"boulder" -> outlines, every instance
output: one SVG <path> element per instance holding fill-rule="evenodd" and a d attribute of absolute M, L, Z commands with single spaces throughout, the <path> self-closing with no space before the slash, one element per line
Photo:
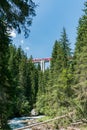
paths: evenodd
<path fill-rule="evenodd" d="M 37 116 L 38 115 L 38 111 L 37 113 L 36 109 L 32 109 L 31 112 L 31 116 Z"/>

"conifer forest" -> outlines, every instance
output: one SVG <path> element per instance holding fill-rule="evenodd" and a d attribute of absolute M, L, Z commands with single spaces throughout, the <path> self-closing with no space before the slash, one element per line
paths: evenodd
<path fill-rule="evenodd" d="M 58 116 L 74 111 L 75 113 L 74 120 L 80 120 L 85 119 L 87 122 L 87 0 L 84 5 L 83 15 L 79 19 L 77 31 L 77 35 L 76 40 L 74 52 L 72 52 L 72 48 L 70 48 L 70 42 L 68 37 L 67 30 L 63 27 L 60 33 L 61 34 L 59 40 L 55 40 L 52 50 L 51 57 L 50 66 L 43 72 L 41 69 L 40 64 L 36 65 L 32 62 L 33 56 L 28 57 L 19 45 L 18 49 L 13 43 L 10 34 L 10 30 L 14 28 L 18 34 L 23 30 L 25 38 L 27 38 L 30 32 L 29 28 L 32 22 L 32 18 L 36 15 L 35 9 L 37 5 L 31 0 L 13 0 L 9 2 L 9 0 L 0 0 L 0 130 L 10 130 L 10 129 L 7 123 L 8 120 L 14 117 L 29 116 L 32 109 L 36 109 L 39 115 L 42 114 L 48 116 L 54 117 Z M 68 122 L 72 122 L 72 120 L 68 120 Z"/>

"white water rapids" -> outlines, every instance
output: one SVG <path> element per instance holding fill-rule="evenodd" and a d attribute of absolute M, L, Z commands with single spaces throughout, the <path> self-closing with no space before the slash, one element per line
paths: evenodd
<path fill-rule="evenodd" d="M 23 127 L 29 125 L 28 123 L 36 119 L 44 117 L 42 116 L 34 116 L 32 117 L 25 117 L 13 118 L 13 119 L 8 121 L 8 123 L 12 130 L 16 130 L 15 129 Z M 28 130 L 29 130 L 29 129 L 28 128 Z"/>

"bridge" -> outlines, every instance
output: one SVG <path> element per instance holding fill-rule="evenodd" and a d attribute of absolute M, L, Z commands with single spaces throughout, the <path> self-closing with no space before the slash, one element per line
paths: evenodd
<path fill-rule="evenodd" d="M 50 63 L 51 58 L 37 58 L 32 60 L 34 64 L 35 63 L 40 63 L 41 69 L 44 73 L 45 69 L 45 63 L 49 62 Z"/>

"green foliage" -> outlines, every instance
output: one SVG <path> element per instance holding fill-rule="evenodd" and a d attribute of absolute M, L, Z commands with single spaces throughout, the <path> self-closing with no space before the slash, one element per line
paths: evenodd
<path fill-rule="evenodd" d="M 60 73 L 63 65 L 63 63 L 62 65 L 63 57 L 63 50 L 61 46 L 61 43 L 59 41 L 55 41 L 53 48 L 52 55 L 51 65 L 51 69 L 54 73 L 56 70 L 57 74 L 58 75 L 59 71 Z M 58 71 L 58 72 L 57 72 L 57 71 Z"/>
<path fill-rule="evenodd" d="M 7 124 L 7 120 L 10 114 L 10 109 L 11 111 L 10 106 L 10 93 L 9 95 L 10 89 L 9 91 L 10 87 L 10 83 L 9 78 L 10 77 L 8 69 L 7 70 L 8 64 L 8 55 L 9 51 L 8 47 L 10 42 L 10 39 L 8 35 L 6 26 L 2 20 L 0 20 L 0 28 L 1 26 L 0 33 L 0 126 L 2 129 L 3 130 L 4 130 L 9 127 L 7 126 L 6 122 Z M 9 107 L 9 111 L 8 109 Z"/>
<path fill-rule="evenodd" d="M 72 68 L 72 63 L 71 63 L 69 58 L 71 55 L 71 50 L 69 46 L 70 45 L 67 38 L 65 29 L 63 29 L 63 34 L 62 32 L 61 40 L 59 41 L 56 40 L 53 48 L 52 55 L 51 66 L 49 71 L 48 72 L 47 74 L 45 71 L 44 75 L 42 72 L 39 79 L 39 87 L 37 99 L 36 105 L 37 109 L 40 113 L 42 113 L 46 115 L 53 116 L 62 114 L 63 112 L 67 112 L 67 108 L 69 110 L 71 106 L 71 99 L 73 92 L 71 85 L 73 77 Z M 48 78 L 45 78 L 46 77 Z"/>
<path fill-rule="evenodd" d="M 17 50 L 13 45 L 10 45 L 9 48 L 10 52 L 9 59 L 9 66 L 8 66 L 12 80 L 11 83 L 11 91 L 12 89 L 11 93 L 12 97 L 11 96 L 12 102 L 12 106 L 13 116 L 17 116 L 29 114 L 31 109 L 32 109 L 34 104 L 36 101 L 36 97 L 38 89 L 38 72 L 33 63 L 32 64 L 32 59 L 31 57 L 28 61 L 28 59 L 22 50 L 20 46 Z"/>
<path fill-rule="evenodd" d="M 61 39 L 60 40 L 63 51 L 62 58 L 63 62 L 62 60 L 63 64 L 63 67 L 66 68 L 67 68 L 69 60 L 70 57 L 71 59 L 71 52 L 69 40 L 68 40 L 65 28 L 63 28 L 63 33 L 62 31 Z"/>
<path fill-rule="evenodd" d="M 87 110 L 86 112 L 87 106 L 87 63 L 86 65 L 87 61 L 87 2 L 85 2 L 84 15 L 80 18 L 77 33 L 78 34 L 77 37 L 75 52 L 74 57 L 74 83 L 73 87 L 75 100 L 76 103 L 75 103 L 77 111 L 77 116 L 80 118 L 87 118 Z"/>
<path fill-rule="evenodd" d="M 32 24 L 31 23 L 32 19 L 27 19 L 29 15 L 30 16 L 34 16 L 35 14 L 34 10 L 35 6 L 35 4 L 30 0 L 30 3 L 27 1 L 24 2 L 23 0 L 18 2 L 19 1 L 14 0 L 11 2 L 6 1 L 8 0 L 4 0 L 2 4 L 2 2 L 0 2 L 0 11 L 1 9 L 0 17 L 2 18 L 3 16 L 4 22 L 0 19 L 0 28 L 1 26 L 0 35 L 0 126 L 2 130 L 8 129 L 9 130 L 9 126 L 8 128 L 7 123 L 8 118 L 16 116 L 29 115 L 31 110 L 35 107 L 40 114 L 43 114 L 54 117 L 54 116 L 61 115 L 67 113 L 71 110 L 75 109 L 76 113 L 75 120 L 80 118 L 87 118 L 87 2 L 85 2 L 84 15 L 80 18 L 79 23 L 77 35 L 76 44 L 74 55 L 72 60 L 72 57 L 69 40 L 68 40 L 65 28 L 63 28 L 63 31 L 59 41 L 56 40 L 53 47 L 51 63 L 50 68 L 46 70 L 45 71 L 44 73 L 41 71 L 40 64 L 37 66 L 32 62 L 32 56 L 28 59 L 21 48 L 21 47 L 17 48 L 11 44 L 10 43 L 10 38 L 7 32 L 7 27 L 11 27 L 15 28 L 19 33 L 22 26 L 26 34 L 27 34 L 27 30 L 26 26 Z M 65 122 L 65 125 L 70 122 L 70 120 L 64 121 L 66 120 L 62 120 L 59 124 L 64 124 Z M 13 3 L 14 5 L 18 8 L 12 8 Z M 16 10 L 16 12 L 13 13 L 13 10 Z M 19 11 L 17 14 L 17 9 Z M 3 6 L 6 5 L 6 8 Z M 24 24 L 27 22 L 25 26 Z M 11 10 L 11 12 L 8 11 Z M 25 8 L 26 10 L 23 9 Z"/>
<path fill-rule="evenodd" d="M 48 120 L 52 118 L 49 116 L 45 116 L 43 117 L 38 119 L 39 122 L 43 122 Z"/>
<path fill-rule="evenodd" d="M 46 110 L 45 106 L 46 108 L 47 106 L 47 100 L 46 96 L 47 90 L 47 82 L 49 78 L 49 70 L 46 70 L 44 73 L 40 71 L 39 72 L 38 85 L 38 90 L 36 103 L 36 107 L 38 112 L 43 114 Z"/>
<path fill-rule="evenodd" d="M 34 2 L 32 0 L 26 1 L 28 0 L 18 0 L 20 1 L 14 0 L 10 1 L 6 0 L 1 0 L 0 3 L 0 42 L 0 128 L 3 130 L 7 130 L 10 128 L 8 127 L 7 126 L 7 122 L 8 118 L 17 113 L 18 114 L 20 113 L 19 106 L 21 106 L 20 108 L 24 109 L 27 105 L 28 104 L 27 101 L 21 105 L 22 100 L 21 101 L 18 99 L 24 99 L 26 98 L 22 96 L 22 98 L 19 90 L 21 90 L 23 94 L 23 88 L 24 86 L 19 85 L 19 81 L 17 80 L 21 79 L 21 74 L 19 74 L 20 68 L 19 68 L 21 61 L 22 57 L 24 57 L 23 50 L 22 52 L 21 48 L 16 49 L 15 47 L 11 46 L 9 48 L 9 45 L 11 41 L 9 35 L 11 29 L 15 28 L 19 34 L 20 33 L 22 29 L 23 30 L 25 34 L 25 37 L 27 37 L 29 33 L 29 26 L 31 25 L 32 21 L 32 17 L 35 16 L 35 10 L 34 10 L 36 6 Z"/>
<path fill-rule="evenodd" d="M 29 31 L 29 26 L 31 25 L 32 21 L 32 17 L 35 16 L 35 7 L 36 7 L 35 3 L 31 0 L 14 0 L 10 1 L 6 0 L 0 0 L 0 19 L 4 19 L 3 20 L 10 29 L 15 28 L 18 32 L 18 33 L 22 32 L 20 31 L 23 30 L 25 34 L 25 37 L 27 37 L 29 33 L 30 29 Z"/>

